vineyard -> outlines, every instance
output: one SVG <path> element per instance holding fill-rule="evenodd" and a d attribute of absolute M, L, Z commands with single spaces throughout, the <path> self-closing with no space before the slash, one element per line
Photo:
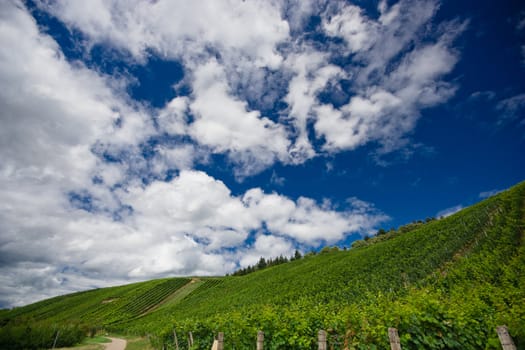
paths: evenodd
<path fill-rule="evenodd" d="M 525 349 L 525 183 L 511 189 L 468 208 L 450 217 L 421 224 L 408 232 L 394 232 L 346 250 L 330 250 L 245 275 L 210 278 L 179 278 L 158 280 L 118 287 L 101 289 L 59 297 L 0 313 L 1 333 L 16 323 L 45 321 L 59 324 L 76 323 L 122 333 L 150 335 L 153 344 L 159 348 L 172 349 L 176 333 L 182 350 L 187 348 L 187 334 L 192 331 L 195 349 L 209 349 L 217 332 L 224 332 L 226 349 L 248 349 L 254 347 L 254 337 L 259 329 L 265 332 L 265 349 L 315 349 L 317 330 L 327 330 L 330 349 L 389 349 L 387 327 L 398 328 L 403 349 L 500 349 L 495 329 L 497 325 L 506 324 L 519 349 Z"/>

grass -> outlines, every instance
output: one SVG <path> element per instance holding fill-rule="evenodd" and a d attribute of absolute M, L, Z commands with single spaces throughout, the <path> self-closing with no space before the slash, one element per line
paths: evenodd
<path fill-rule="evenodd" d="M 55 350 L 101 350 L 105 349 L 104 343 L 109 343 L 112 341 L 105 337 L 97 336 L 92 338 L 87 338 L 83 343 L 78 345 L 74 347 L 62 348 L 58 348 Z M 126 350 L 154 350 L 151 346 L 149 341 L 147 338 L 139 337 L 134 337 L 119 335 L 111 335 L 119 338 L 126 339 L 127 343 Z"/>
<path fill-rule="evenodd" d="M 129 338 L 128 337 L 127 342 L 126 350 L 153 350 L 153 346 L 152 348 L 149 341 L 147 338 Z"/>
<path fill-rule="evenodd" d="M 77 345 L 78 346 L 63 348 L 58 348 L 55 350 L 101 350 L 105 348 L 103 344 L 107 343 L 111 343 L 111 339 L 101 336 L 97 336 L 93 337 L 89 337 L 85 339 L 82 343 Z"/>
<path fill-rule="evenodd" d="M 102 336 L 96 336 L 94 337 L 86 338 L 86 340 L 82 343 L 87 344 L 95 344 L 106 343 L 110 343 L 111 341 L 112 340 Z"/>
<path fill-rule="evenodd" d="M 58 348 L 54 350 L 101 350 L 105 348 L 104 345 L 100 344 L 89 344 L 87 345 L 79 345 L 74 347 L 62 348 Z"/>

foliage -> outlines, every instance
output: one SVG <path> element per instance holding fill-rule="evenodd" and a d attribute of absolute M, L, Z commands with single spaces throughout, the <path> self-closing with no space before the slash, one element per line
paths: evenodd
<path fill-rule="evenodd" d="M 18 324 L 11 324 L 0 328 L 0 349 L 12 350 L 23 349 L 42 349 L 51 348 L 56 340 L 56 347 L 72 346 L 78 343 L 84 338 L 86 331 L 85 327 L 77 324 L 60 324 L 50 325 L 42 323 L 35 323 L 26 322 Z"/>

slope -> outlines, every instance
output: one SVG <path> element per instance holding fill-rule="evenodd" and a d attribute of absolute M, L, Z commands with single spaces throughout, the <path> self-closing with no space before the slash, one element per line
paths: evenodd
<path fill-rule="evenodd" d="M 387 326 L 396 326 L 405 332 L 402 341 L 406 348 L 481 348 L 488 344 L 497 348 L 498 343 L 493 329 L 498 322 L 513 324 L 511 332 L 519 341 L 523 341 L 524 318 L 521 310 L 525 310 L 523 259 L 523 238 L 525 185 L 521 184 L 506 192 L 477 204 L 445 219 L 428 223 L 412 231 L 366 247 L 317 255 L 243 276 L 224 278 L 212 285 L 202 286 L 179 303 L 168 308 L 132 322 L 122 324 L 122 329 L 155 331 L 164 328 L 163 336 L 168 342 L 173 326 L 183 334 L 192 330 L 202 341 L 202 346 L 208 346 L 215 331 L 222 330 L 235 347 L 248 347 L 253 341 L 255 329 L 264 329 L 268 334 L 268 342 L 279 348 L 308 348 L 314 346 L 316 329 L 330 329 L 341 345 L 346 341 L 348 345 L 358 346 L 387 344 L 386 331 Z"/>
<path fill-rule="evenodd" d="M 71 321 L 94 325 L 105 325 L 124 320 L 128 320 L 146 313 L 150 309 L 162 302 L 172 294 L 190 282 L 189 278 L 172 278 L 170 279 L 162 279 L 88 291 L 52 298 L 23 307 L 14 309 L 4 315 L 3 320 L 7 319 L 28 318 L 32 320 L 54 322 Z"/>

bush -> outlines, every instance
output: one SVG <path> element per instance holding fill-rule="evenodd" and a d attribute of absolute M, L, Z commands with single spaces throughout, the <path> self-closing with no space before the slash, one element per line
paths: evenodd
<path fill-rule="evenodd" d="M 8 324 L 0 329 L 0 348 L 7 350 L 27 350 L 48 349 L 52 347 L 58 332 L 56 347 L 63 347 L 72 346 L 81 342 L 84 338 L 87 330 L 79 325 L 58 325 L 52 326 L 36 323 L 27 323 L 25 324 Z"/>

